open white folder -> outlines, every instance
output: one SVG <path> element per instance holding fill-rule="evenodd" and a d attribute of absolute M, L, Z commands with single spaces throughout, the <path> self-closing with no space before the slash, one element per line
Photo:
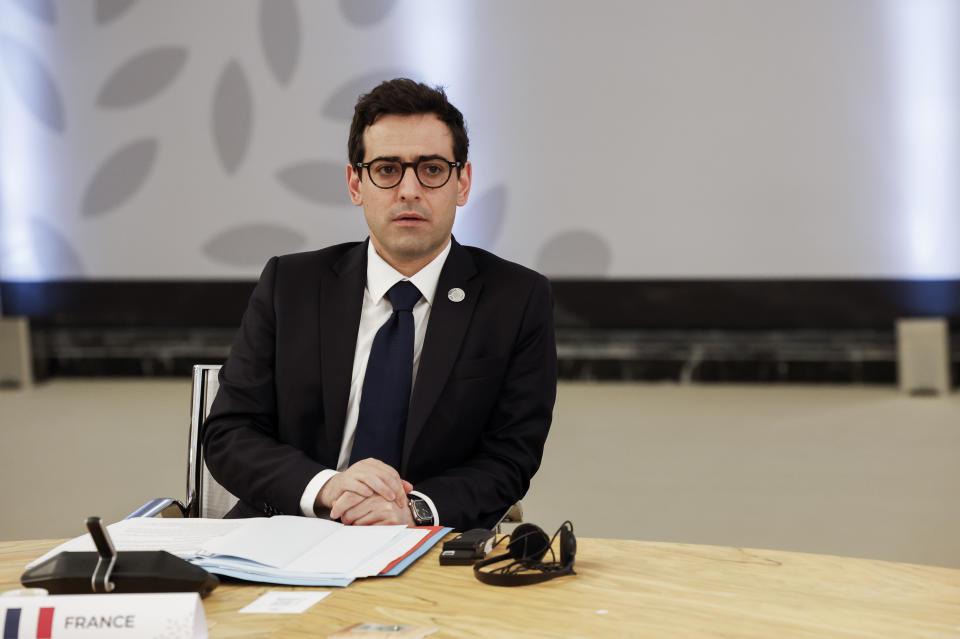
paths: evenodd
<path fill-rule="evenodd" d="M 213 573 L 259 582 L 312 586 L 346 586 L 355 578 L 398 574 L 451 530 L 439 527 L 375 526 L 348 526 L 327 520 L 292 516 L 275 516 L 268 518 L 234 519 L 188 519 L 132 518 L 109 525 L 107 529 L 118 552 L 134 550 L 165 550 Z M 31 567 L 63 551 L 92 551 L 96 548 L 88 533 L 64 543 L 27 566 Z"/>

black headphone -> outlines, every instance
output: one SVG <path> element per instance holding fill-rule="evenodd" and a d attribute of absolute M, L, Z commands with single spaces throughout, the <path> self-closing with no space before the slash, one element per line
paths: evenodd
<path fill-rule="evenodd" d="M 510 535 L 506 553 L 483 560 L 474 564 L 474 573 L 477 579 L 483 583 L 500 586 L 518 586 L 539 583 L 564 575 L 575 574 L 573 568 L 576 551 L 576 542 L 571 521 L 565 521 L 550 539 L 542 529 L 533 524 L 521 524 Z M 488 571 L 480 570 L 492 564 L 511 559 L 514 561 L 504 566 Z M 560 539 L 559 546 L 559 561 L 556 560 L 552 545 L 558 534 Z M 542 560 L 549 550 L 551 561 L 546 562 Z"/>

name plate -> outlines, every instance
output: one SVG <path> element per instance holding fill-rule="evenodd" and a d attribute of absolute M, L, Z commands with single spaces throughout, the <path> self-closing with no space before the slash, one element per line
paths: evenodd
<path fill-rule="evenodd" d="M 198 593 L 151 593 L 147 594 L 107 594 L 0 597 L 0 626 L 2 639 L 62 639 L 79 638 L 94 639 L 127 638 L 206 639 L 208 635 L 204 611 Z"/>

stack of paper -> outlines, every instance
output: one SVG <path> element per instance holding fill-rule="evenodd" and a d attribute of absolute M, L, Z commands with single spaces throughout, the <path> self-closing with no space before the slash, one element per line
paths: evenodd
<path fill-rule="evenodd" d="M 108 531 L 118 552 L 133 550 L 165 550 L 213 573 L 252 581 L 303 586 L 346 586 L 356 578 L 397 575 L 452 529 L 439 527 L 372 526 L 348 526 L 327 520 L 290 516 L 276 516 L 269 518 L 235 519 L 187 519 L 131 518 L 109 525 Z M 62 551 L 91 551 L 96 548 L 88 534 L 66 542 L 30 564 L 29 568 Z"/>

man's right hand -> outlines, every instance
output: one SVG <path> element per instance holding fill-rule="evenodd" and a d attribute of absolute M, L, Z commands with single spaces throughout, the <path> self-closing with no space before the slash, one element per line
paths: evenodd
<path fill-rule="evenodd" d="M 340 496 L 347 492 L 351 492 L 364 498 L 377 495 L 406 508 L 408 494 L 413 488 L 412 484 L 402 479 L 394 468 L 374 458 L 369 458 L 354 463 L 345 470 L 331 477 L 322 487 L 315 500 L 315 509 L 330 509 Z"/>

